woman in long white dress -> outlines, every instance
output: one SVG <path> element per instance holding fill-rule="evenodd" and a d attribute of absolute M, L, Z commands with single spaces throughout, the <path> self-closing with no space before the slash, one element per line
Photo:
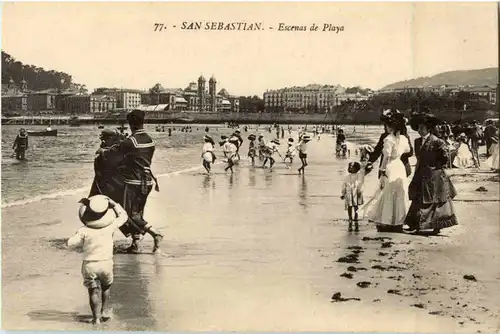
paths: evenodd
<path fill-rule="evenodd" d="M 492 144 L 489 151 L 490 156 L 486 161 L 485 163 L 487 167 L 495 171 L 500 171 L 500 163 L 499 156 L 500 152 L 499 145 L 499 130 L 497 129 L 494 135 L 491 139 L 492 140 Z"/>
<path fill-rule="evenodd" d="M 383 152 L 383 159 L 380 169 L 381 175 L 378 188 L 373 198 L 364 207 L 364 214 L 368 221 L 376 224 L 378 232 L 402 232 L 407 212 L 409 207 L 408 188 L 409 182 L 407 178 L 406 168 L 401 160 L 401 156 L 405 153 L 410 152 L 410 144 L 406 135 L 406 123 L 402 114 L 397 113 L 390 116 L 392 117 L 387 122 L 390 129 L 390 134 L 384 139 Z"/>

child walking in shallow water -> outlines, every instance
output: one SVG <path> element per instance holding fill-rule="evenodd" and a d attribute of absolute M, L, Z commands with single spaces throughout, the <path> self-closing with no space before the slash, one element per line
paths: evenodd
<path fill-rule="evenodd" d="M 363 199 L 363 186 L 365 173 L 363 168 L 361 171 L 361 165 L 357 162 L 351 162 L 348 166 L 348 174 L 345 179 L 342 186 L 341 197 L 345 202 L 345 208 L 348 212 L 349 224 L 348 228 L 350 233 L 352 230 L 352 225 L 354 221 L 354 223 L 356 232 L 359 231 L 358 218 L 358 210 L 359 206 L 364 204 Z"/>
<path fill-rule="evenodd" d="M 102 321 L 108 321 L 111 317 L 111 311 L 108 307 L 110 296 L 110 289 L 113 282 L 113 235 L 116 230 L 128 220 L 128 216 L 126 212 L 120 205 L 104 195 L 97 195 L 80 200 L 81 206 L 79 210 L 79 217 L 81 221 L 85 226 L 81 227 L 67 242 L 68 248 L 83 248 L 84 258 L 82 265 L 83 284 L 88 289 L 90 304 L 93 316 L 93 324 L 98 325 Z"/>
<path fill-rule="evenodd" d="M 213 152 L 214 146 L 215 144 L 213 140 L 210 136 L 206 135 L 205 134 L 204 139 L 205 142 L 202 149 L 202 157 L 203 161 L 202 164 L 203 166 L 206 170 L 209 175 L 211 170 L 211 164 L 215 163 L 216 158 L 214 153 Z"/>
<path fill-rule="evenodd" d="M 302 164 L 300 168 L 298 170 L 299 174 L 304 173 L 305 173 L 305 167 L 308 165 L 307 160 L 307 144 L 310 140 L 310 136 L 306 135 L 299 135 L 299 143 L 297 147 L 297 149 L 299 152 L 299 160 L 300 158 Z"/>

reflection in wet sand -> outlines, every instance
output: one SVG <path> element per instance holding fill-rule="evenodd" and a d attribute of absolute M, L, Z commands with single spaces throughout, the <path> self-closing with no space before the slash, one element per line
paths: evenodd
<path fill-rule="evenodd" d="M 114 315 L 119 323 L 124 325 L 127 330 L 143 330 L 156 328 L 156 310 L 151 308 L 154 304 L 152 300 L 150 288 L 150 283 L 155 273 L 155 267 L 145 263 L 141 263 L 141 259 L 148 258 L 153 255 L 145 254 L 143 255 L 120 255 L 115 257 L 115 282 L 112 288 L 112 293 L 111 300 L 114 311 Z"/>
<path fill-rule="evenodd" d="M 307 214 L 308 205 L 308 201 L 307 182 L 306 177 L 303 175 L 302 174 L 299 186 L 299 204 L 304 210 Z"/>

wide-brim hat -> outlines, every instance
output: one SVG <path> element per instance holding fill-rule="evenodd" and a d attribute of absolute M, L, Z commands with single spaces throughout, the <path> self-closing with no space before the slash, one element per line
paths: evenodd
<path fill-rule="evenodd" d="M 304 135 L 302 138 L 303 141 L 310 141 L 311 139 L 309 135 Z"/>
<path fill-rule="evenodd" d="M 459 134 L 457 138 L 458 139 L 467 139 L 467 138 L 466 134 L 462 132 L 462 133 Z"/>
<path fill-rule="evenodd" d="M 418 128 L 420 124 L 424 124 L 429 128 L 439 124 L 441 122 L 435 115 L 428 113 L 424 113 L 426 114 L 413 114 L 410 120 L 410 124 L 411 128 L 415 131 L 418 131 Z"/>
<path fill-rule="evenodd" d="M 103 228 L 108 226 L 112 224 L 116 217 L 114 210 L 110 209 L 110 205 L 109 198 L 103 195 L 96 195 L 89 198 L 83 198 L 78 202 L 82 204 L 79 209 L 79 218 L 83 224 L 90 228 L 97 229 Z"/>
<path fill-rule="evenodd" d="M 270 142 L 277 144 L 278 145 L 280 145 L 280 143 L 278 139 L 274 139 Z"/>
<path fill-rule="evenodd" d="M 212 137 L 208 135 L 204 135 L 203 139 L 212 143 L 214 142 Z"/>
<path fill-rule="evenodd" d="M 374 148 L 370 145 L 365 145 L 364 147 L 364 151 L 365 150 L 367 151 L 365 152 L 372 153 L 374 152 Z"/>
<path fill-rule="evenodd" d="M 226 140 L 228 137 L 224 135 L 221 135 L 221 138 L 222 140 Z"/>
<path fill-rule="evenodd" d="M 289 143 L 293 143 L 294 141 L 294 139 L 293 138 L 289 138 L 288 141 Z"/>
<path fill-rule="evenodd" d="M 398 109 L 392 108 L 391 109 L 387 109 L 383 111 L 380 117 L 380 121 L 384 123 L 387 123 L 392 121 L 396 115 L 400 115 L 401 113 Z"/>
<path fill-rule="evenodd" d="M 257 137 L 253 134 L 251 134 L 248 136 L 248 140 L 255 140 L 256 138 Z"/>

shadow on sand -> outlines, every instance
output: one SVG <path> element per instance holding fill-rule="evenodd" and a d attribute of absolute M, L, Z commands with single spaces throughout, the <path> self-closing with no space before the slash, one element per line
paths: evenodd
<path fill-rule="evenodd" d="M 81 322 L 82 323 L 91 323 L 92 319 L 92 315 L 87 315 L 79 314 L 76 312 L 66 312 L 54 310 L 44 310 L 42 311 L 34 311 L 27 314 L 31 319 L 38 321 L 53 321 L 67 323 Z"/>

